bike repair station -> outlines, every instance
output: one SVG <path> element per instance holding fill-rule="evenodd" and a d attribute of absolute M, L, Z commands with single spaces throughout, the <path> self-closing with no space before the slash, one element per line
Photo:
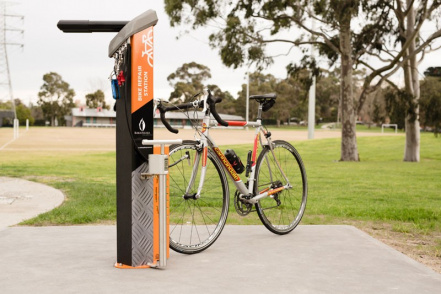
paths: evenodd
<path fill-rule="evenodd" d="M 117 32 L 116 36 L 110 41 L 108 56 L 115 59 L 115 64 L 112 81 L 112 92 L 116 102 L 116 176 L 117 210 L 117 260 L 115 266 L 119 268 L 132 268 L 165 267 L 169 253 L 168 217 L 169 212 L 168 195 L 168 149 L 165 145 L 180 143 L 183 140 L 153 140 L 154 136 L 153 120 L 154 112 L 154 103 L 153 99 L 154 87 L 153 77 L 154 61 L 154 36 L 153 29 L 158 20 L 155 11 L 149 10 L 130 21 L 109 21 L 63 20 L 59 21 L 58 28 L 67 33 Z"/>

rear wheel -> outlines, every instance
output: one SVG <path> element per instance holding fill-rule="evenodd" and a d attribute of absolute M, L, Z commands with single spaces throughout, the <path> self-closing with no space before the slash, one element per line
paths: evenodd
<path fill-rule="evenodd" d="M 273 190 L 284 186 L 288 183 L 279 168 L 277 162 L 279 163 L 289 182 L 292 187 L 280 191 L 266 198 L 261 199 L 255 206 L 260 219 L 267 229 L 274 233 L 283 235 L 292 231 L 300 222 L 306 208 L 307 194 L 307 180 L 304 166 L 300 156 L 295 148 L 287 142 L 279 140 L 273 142 L 274 157 L 269 147 L 262 150 L 256 164 L 256 186 L 255 193 L 258 194 Z"/>
<path fill-rule="evenodd" d="M 170 203 L 170 224 L 169 228 L 170 240 L 170 247 L 177 252 L 188 254 L 192 254 L 200 252 L 206 249 L 214 243 L 221 233 L 227 219 L 229 204 L 229 192 L 227 178 L 216 155 L 209 149 L 206 167 L 206 173 L 203 188 L 201 192 L 200 198 L 190 196 L 195 195 L 199 185 L 202 166 L 202 155 L 203 153 L 194 141 L 184 141 L 183 145 L 175 145 L 170 147 L 169 163 Z"/>

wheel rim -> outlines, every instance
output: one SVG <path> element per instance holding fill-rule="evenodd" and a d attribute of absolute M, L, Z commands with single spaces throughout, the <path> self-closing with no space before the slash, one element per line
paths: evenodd
<path fill-rule="evenodd" d="M 295 228 L 300 221 L 304 211 L 306 203 L 306 179 L 304 174 L 301 169 L 302 163 L 297 160 L 293 147 L 279 144 L 276 144 L 274 151 L 276 158 L 287 177 L 292 188 L 290 189 L 285 189 L 280 192 L 259 201 L 257 208 L 261 219 L 268 228 L 279 233 L 289 232 Z M 277 167 L 276 163 L 270 151 L 268 150 L 261 159 L 257 177 L 257 192 L 261 191 L 270 187 L 273 188 L 280 186 L 286 185 L 286 181 L 282 174 Z M 268 164 L 271 168 L 272 173 L 269 172 Z"/>
<path fill-rule="evenodd" d="M 207 171 L 201 197 L 197 199 L 184 199 L 185 190 L 191 180 L 191 176 L 197 153 L 197 151 L 194 146 L 184 146 L 171 151 L 169 162 L 171 167 L 169 171 L 170 183 L 170 226 L 169 228 L 171 248 L 177 251 L 185 253 L 193 253 L 198 252 L 207 248 L 216 240 L 222 230 L 225 223 L 228 211 L 228 197 L 224 196 L 226 192 L 226 188 L 222 181 L 225 175 L 220 174 L 214 158 L 210 153 L 207 162 Z M 198 172 L 188 194 L 196 194 L 199 183 L 201 170 L 199 161 L 199 167 Z M 182 160 L 185 155 L 189 155 L 189 158 Z"/>

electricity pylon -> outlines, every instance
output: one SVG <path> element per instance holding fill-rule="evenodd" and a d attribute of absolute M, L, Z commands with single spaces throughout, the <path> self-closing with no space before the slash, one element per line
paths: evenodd
<path fill-rule="evenodd" d="M 1 86 L 0 98 L 6 97 L 10 98 L 15 119 L 17 118 L 14 99 L 13 94 L 8 55 L 8 46 L 20 46 L 21 48 L 24 46 L 22 43 L 14 42 L 13 38 L 16 33 L 23 35 L 24 30 L 13 26 L 9 23 L 15 19 L 23 20 L 25 16 L 10 13 L 8 8 L 16 3 L 11 2 L 7 1 L 0 1 L 0 88 Z"/>

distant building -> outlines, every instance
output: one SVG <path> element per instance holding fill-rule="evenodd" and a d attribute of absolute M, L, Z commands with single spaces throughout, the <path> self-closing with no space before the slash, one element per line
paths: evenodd
<path fill-rule="evenodd" d="M 96 109 L 92 109 L 84 107 L 72 108 L 72 115 L 65 117 L 67 126 L 82 127 L 116 127 L 116 113 L 113 109 L 109 110 L 98 108 Z M 189 111 L 187 112 L 167 112 L 165 116 L 169 123 L 176 128 L 191 128 L 192 124 L 200 125 L 204 116 L 204 113 L 200 111 Z M 236 115 L 220 114 L 221 118 L 225 120 L 244 121 L 244 117 Z M 154 118 L 154 127 L 164 127 L 160 119 L 159 111 L 157 111 Z M 210 117 L 213 121 L 214 124 L 214 118 Z"/>
<path fill-rule="evenodd" d="M 100 108 L 93 109 L 85 107 L 72 108 L 72 115 L 65 117 L 67 126 L 82 127 L 115 127 L 116 122 L 115 119 L 117 114 L 113 110 L 109 110 Z"/>

